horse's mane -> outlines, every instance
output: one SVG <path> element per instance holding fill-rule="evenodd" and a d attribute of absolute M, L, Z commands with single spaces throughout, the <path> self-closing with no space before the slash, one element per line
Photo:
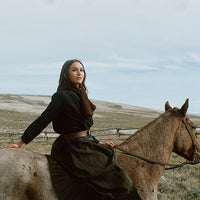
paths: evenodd
<path fill-rule="evenodd" d="M 147 130 L 155 124 L 158 124 L 159 121 L 166 116 L 166 112 L 165 112 L 161 114 L 157 117 L 144 126 L 139 129 L 133 134 L 132 134 L 126 138 L 123 142 L 119 144 L 119 146 L 122 145 L 124 145 L 130 142 L 130 140 L 135 140 L 135 139 L 139 137 L 137 136 L 141 136 L 141 133 Z"/>

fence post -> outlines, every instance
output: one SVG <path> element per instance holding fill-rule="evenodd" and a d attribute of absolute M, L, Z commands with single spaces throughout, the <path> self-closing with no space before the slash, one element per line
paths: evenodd
<path fill-rule="evenodd" d="M 47 131 L 44 131 L 45 137 L 46 142 L 48 143 L 48 140 Z"/>
<path fill-rule="evenodd" d="M 118 138 L 119 136 L 120 138 L 120 131 L 119 133 L 120 129 L 121 128 L 116 128 Z"/>
<path fill-rule="evenodd" d="M 14 142 L 12 140 L 12 133 L 9 133 L 9 143 L 10 143 Z"/>

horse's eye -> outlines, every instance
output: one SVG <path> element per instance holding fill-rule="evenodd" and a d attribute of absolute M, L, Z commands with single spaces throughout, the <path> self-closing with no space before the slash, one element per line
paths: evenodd
<path fill-rule="evenodd" d="M 195 131 L 197 127 L 197 125 L 196 125 L 191 128 Z"/>
<path fill-rule="evenodd" d="M 199 134 L 200 136 L 200 132 L 196 131 L 195 130 L 195 135 L 197 139 L 198 137 Z"/>

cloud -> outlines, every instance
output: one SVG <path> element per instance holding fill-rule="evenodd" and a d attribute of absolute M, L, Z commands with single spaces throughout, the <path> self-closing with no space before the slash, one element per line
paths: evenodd
<path fill-rule="evenodd" d="M 105 62 L 101 62 L 91 61 L 85 61 L 87 62 L 83 63 L 85 66 L 90 67 L 97 67 L 95 68 L 100 67 L 106 68 L 110 67 L 110 64 Z"/>
<path fill-rule="evenodd" d="M 168 70 L 177 71 L 183 70 L 183 68 L 177 65 L 165 65 L 164 68 Z"/>
<path fill-rule="evenodd" d="M 58 62 L 49 63 L 45 63 L 31 64 L 26 66 L 16 67 L 17 71 L 15 71 L 16 74 L 27 75 L 57 75 L 59 74 L 61 69 L 64 62 L 62 62 L 58 61 Z"/>
<path fill-rule="evenodd" d="M 105 60 L 99 62 L 95 61 L 88 61 L 85 63 L 85 67 L 86 65 L 90 71 L 91 69 L 94 73 L 96 71 L 95 70 L 103 72 L 106 70 L 126 71 L 133 72 L 155 72 L 159 71 L 161 72 L 170 71 L 172 72 L 183 71 L 186 69 L 185 66 L 187 63 L 184 57 L 182 58 L 167 57 L 165 58 L 153 57 L 149 58 L 144 56 L 143 58 L 135 57 L 125 57 L 119 56 L 116 54 L 111 54 L 113 55 L 108 58 L 103 59 Z"/>
<path fill-rule="evenodd" d="M 112 63 L 108 62 L 86 62 L 86 65 L 88 69 L 93 71 L 101 69 L 102 72 L 105 72 L 106 68 L 108 70 L 114 70 L 116 71 L 121 70 L 125 70 L 142 71 L 146 71 L 159 70 L 157 69 L 159 68 L 148 65 L 146 65 L 141 63 L 127 62 L 119 62 L 113 61 Z"/>
<path fill-rule="evenodd" d="M 188 55 L 186 59 L 190 62 L 197 63 L 199 63 L 200 65 L 200 53 L 191 52 L 189 53 L 188 54 Z"/>
<path fill-rule="evenodd" d="M 55 6 L 53 5 L 60 3 L 60 0 L 42 0 L 43 2 L 49 5 Z"/>

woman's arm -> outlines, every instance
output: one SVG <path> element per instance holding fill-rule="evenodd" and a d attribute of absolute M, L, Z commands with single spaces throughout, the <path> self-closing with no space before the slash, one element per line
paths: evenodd
<path fill-rule="evenodd" d="M 7 148 L 20 148 L 24 143 L 27 144 L 31 141 L 38 135 L 39 135 L 44 128 L 56 117 L 59 115 L 62 109 L 62 107 L 63 99 L 61 95 L 57 93 L 55 93 L 52 97 L 52 99 L 50 103 L 42 114 L 33 122 L 28 126 L 21 138 L 16 144 L 9 144 L 6 146 L 0 147 L 0 149 Z"/>
<path fill-rule="evenodd" d="M 52 121 L 61 114 L 63 106 L 63 95 L 59 93 L 55 93 L 52 97 L 51 101 L 43 113 L 34 121 L 28 126 L 21 138 L 24 143 L 27 144 L 30 142 L 42 132 L 47 126 Z"/>

